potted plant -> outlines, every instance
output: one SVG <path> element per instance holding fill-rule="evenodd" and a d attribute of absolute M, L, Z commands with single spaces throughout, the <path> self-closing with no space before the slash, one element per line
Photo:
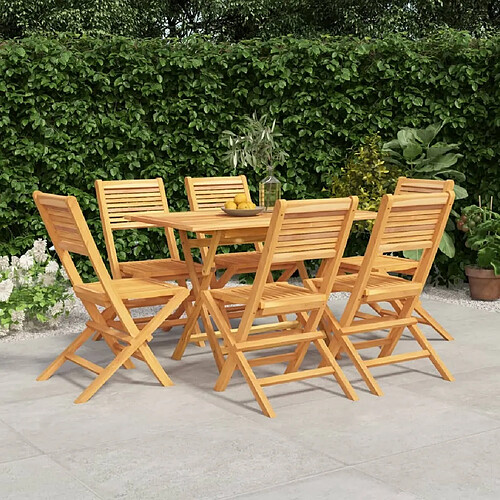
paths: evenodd
<path fill-rule="evenodd" d="M 231 131 L 223 131 L 228 149 L 226 159 L 235 170 L 239 164 L 244 167 L 250 166 L 256 170 L 267 168 L 267 176 L 259 184 L 259 205 L 264 206 L 268 209 L 274 207 L 275 202 L 281 197 L 281 183 L 274 175 L 275 164 L 284 162 L 288 154 L 278 147 L 274 139 L 283 135 L 276 131 L 276 119 L 269 126 L 267 115 L 263 115 L 259 118 L 255 112 L 251 117 L 246 116 L 246 133 L 239 135 Z"/>
<path fill-rule="evenodd" d="M 471 298 L 478 300 L 495 300 L 500 299 L 500 214 L 494 212 L 490 209 L 481 207 L 481 202 L 479 206 L 475 205 L 464 208 L 461 218 L 457 222 L 457 228 L 467 234 L 466 246 L 477 252 L 477 266 L 466 266 L 465 271 L 468 278 Z"/>

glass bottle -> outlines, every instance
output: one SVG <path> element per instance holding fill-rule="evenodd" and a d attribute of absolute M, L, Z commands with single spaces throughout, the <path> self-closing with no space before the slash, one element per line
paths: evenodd
<path fill-rule="evenodd" d="M 268 171 L 266 177 L 260 181 L 259 186 L 259 205 L 264 207 L 268 210 L 272 210 L 277 200 L 281 199 L 281 183 L 274 175 L 274 171 L 273 167 L 268 167 Z"/>

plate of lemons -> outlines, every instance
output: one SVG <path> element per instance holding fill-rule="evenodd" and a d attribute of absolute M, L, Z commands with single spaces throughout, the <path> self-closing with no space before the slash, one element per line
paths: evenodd
<path fill-rule="evenodd" d="M 241 217 L 254 216 L 260 213 L 265 210 L 265 207 L 257 206 L 248 199 L 245 194 L 237 194 L 232 200 L 228 200 L 225 204 L 221 209 L 228 215 Z"/>

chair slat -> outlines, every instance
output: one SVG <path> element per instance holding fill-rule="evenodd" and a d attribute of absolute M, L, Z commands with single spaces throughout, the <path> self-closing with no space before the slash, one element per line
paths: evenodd
<path fill-rule="evenodd" d="M 165 386 L 173 384 L 146 343 L 151 340 L 153 332 L 186 300 L 190 292 L 185 288 L 149 279 L 143 280 L 133 278 L 112 280 L 104 264 L 76 199 L 70 196 L 58 196 L 35 191 L 33 197 L 58 255 L 71 281 L 76 296 L 80 298 L 91 319 L 84 330 L 39 376 L 36 380 L 48 380 L 67 360 L 75 363 L 98 375 L 74 402 L 81 403 L 88 401 L 121 366 L 129 369 L 135 367 L 130 358 L 134 357 L 146 363 L 160 383 Z M 102 334 L 114 357 L 106 367 L 102 367 L 76 354 L 77 350 L 97 332 Z M 77 270 L 72 258 L 72 253 L 88 255 L 98 279 L 98 282 L 84 283 Z M 162 306 L 156 315 L 137 325 L 130 313 L 130 309 L 150 304 L 143 299 L 153 299 L 155 303 Z M 118 342 L 127 342 L 126 346 Z"/>
<path fill-rule="evenodd" d="M 262 389 L 264 386 L 321 376 L 334 375 L 348 398 L 357 399 L 355 392 L 325 344 L 325 333 L 319 326 L 342 255 L 354 217 L 358 201 L 355 197 L 340 199 L 292 201 L 278 200 L 274 209 L 253 285 L 209 290 L 204 292 L 205 303 L 218 326 L 225 343 L 224 350 L 228 355 L 226 362 L 229 366 L 223 368 L 214 390 L 224 390 L 236 366 L 243 374 L 265 415 L 273 418 L 274 412 Z M 326 258 L 326 268 L 331 272 L 329 281 L 325 281 L 317 291 L 283 282 L 268 282 L 269 273 L 274 263 L 300 261 L 311 258 Z M 255 335 L 251 333 L 255 318 L 277 315 L 285 319 L 288 314 L 297 314 L 296 328 L 290 329 L 290 322 L 284 319 L 272 325 L 272 331 Z M 285 374 L 258 379 L 251 368 L 277 362 L 289 362 Z M 326 366 L 299 371 L 304 355 L 311 343 L 317 348 Z M 282 353 L 263 357 L 253 361 L 244 355 L 248 352 L 282 347 L 290 345 L 297 345 L 292 355 Z M 238 331 L 231 329 L 225 305 L 245 305 Z"/>
<path fill-rule="evenodd" d="M 418 320 L 413 315 L 444 231 L 454 198 L 453 191 L 426 193 L 413 192 L 409 194 L 387 195 L 383 197 L 366 252 L 360 263 L 353 261 L 343 269 L 349 274 L 339 275 L 334 281 L 332 290 L 351 293 L 348 302 L 339 321 L 330 310 L 325 310 L 333 337 L 330 347 L 331 354 L 335 356 L 342 350 L 346 351 L 372 393 L 382 396 L 382 391 L 368 368 L 428 357 L 445 380 L 454 380 L 448 370 L 418 328 Z M 409 329 L 422 350 L 416 353 L 392 354 L 398 343 L 405 328 Z M 389 334 L 380 343 L 377 339 L 353 343 L 348 336 L 376 330 L 387 330 Z M 413 261 L 380 255 L 391 252 L 399 252 L 406 250 L 422 250 L 420 261 Z M 358 354 L 357 349 L 374 347 L 379 342 L 381 349 L 376 359 L 367 361 Z M 403 270 L 399 267 L 408 265 L 413 271 L 412 279 L 408 280 L 388 274 L 392 270 L 396 272 Z M 378 314 L 370 316 L 359 310 L 362 305 L 368 305 Z M 311 287 L 323 284 L 324 277 L 310 281 Z M 392 309 L 388 313 L 379 305 L 387 302 Z M 415 215 L 419 220 L 415 224 Z"/>

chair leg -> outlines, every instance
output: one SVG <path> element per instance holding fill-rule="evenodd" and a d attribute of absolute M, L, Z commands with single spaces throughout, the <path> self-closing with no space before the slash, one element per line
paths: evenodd
<path fill-rule="evenodd" d="M 366 366 L 363 360 L 357 351 L 354 345 L 346 335 L 342 335 L 338 337 L 338 340 L 348 355 L 372 393 L 379 396 L 384 395 L 379 385 Z"/>
<path fill-rule="evenodd" d="M 333 342 L 334 337 L 333 333 L 336 329 L 334 325 L 335 319 L 332 311 L 327 306 L 320 321 L 321 328 L 327 333 L 328 346 Z M 341 347 L 339 343 L 338 350 L 334 353 L 335 359 L 342 359 Z"/>
<path fill-rule="evenodd" d="M 429 358 L 443 378 L 448 381 L 453 381 L 454 378 L 438 355 L 429 342 L 420 330 L 417 325 L 412 325 L 408 327 L 412 333 L 414 337 L 421 347 L 429 352 Z"/>
<path fill-rule="evenodd" d="M 419 300 L 415 307 L 415 312 L 421 317 L 423 321 L 418 321 L 423 324 L 427 324 L 433 328 L 441 337 L 448 341 L 454 340 L 454 337 L 448 333 L 448 331 L 433 317 L 426 311 Z"/>
<path fill-rule="evenodd" d="M 144 341 L 140 340 L 123 349 L 104 369 L 82 393 L 77 398 L 74 402 L 77 404 L 87 402 L 121 366 L 126 361 L 138 350 L 144 355 L 144 351 L 146 354 L 145 360 L 150 367 L 151 357 L 155 357 L 152 352 L 141 348 L 140 342 L 144 343 Z M 173 383 L 164 371 L 157 361 L 157 364 L 152 363 L 154 367 L 152 370 L 155 375 L 161 383 L 166 382 L 164 385 L 173 385 Z"/>
<path fill-rule="evenodd" d="M 188 318 L 194 308 L 193 304 L 189 301 L 190 302 L 186 301 L 185 305 L 186 315 Z M 201 331 L 197 320 L 194 324 L 194 333 L 197 334 L 201 334 Z M 198 347 L 205 347 L 205 342 L 202 340 L 196 342 L 196 345 L 198 345 Z"/>
<path fill-rule="evenodd" d="M 237 364 L 240 370 L 248 384 L 264 415 L 270 418 L 274 418 L 276 415 L 268 399 L 258 381 L 250 365 L 242 352 L 236 352 L 235 355 L 237 360 Z"/>
<path fill-rule="evenodd" d="M 296 372 L 302 364 L 302 363 L 309 348 L 310 341 L 306 341 L 308 342 L 303 342 L 298 344 L 296 348 L 294 353 L 294 357 L 290 360 L 284 373 L 289 373 Z"/>
<path fill-rule="evenodd" d="M 117 312 L 111 306 L 101 313 L 94 304 L 82 301 L 82 303 L 86 309 L 89 315 L 96 323 L 100 324 L 104 327 L 108 326 L 107 325 L 107 321 L 115 317 Z M 120 352 L 115 345 L 115 339 L 108 337 L 110 336 L 99 334 L 104 340 L 108 346 L 115 356 Z M 134 369 L 135 366 L 131 359 L 127 359 L 123 364 L 124 369 Z"/>
<path fill-rule="evenodd" d="M 115 355 L 115 357 L 118 353 L 120 351 L 116 348 L 112 339 L 105 335 L 103 335 L 104 340 L 110 349 Z M 129 359 L 125 360 L 125 361 L 122 366 L 126 369 L 134 369 L 135 367 L 134 363 Z"/>
<path fill-rule="evenodd" d="M 297 265 L 297 269 L 302 280 L 303 281 L 309 279 L 309 278 L 304 262 L 299 262 Z"/>
<path fill-rule="evenodd" d="M 218 378 L 214 387 L 214 391 L 220 392 L 224 391 L 227 387 L 232 376 L 236 368 L 237 364 L 232 355 L 229 355 L 225 361 L 223 365 Z"/>
<path fill-rule="evenodd" d="M 400 339 L 404 331 L 405 327 L 396 327 L 391 330 L 387 337 L 391 340 L 387 344 L 383 345 L 378 357 L 381 358 L 391 355 L 396 346 Z"/>
<path fill-rule="evenodd" d="M 329 364 L 334 368 L 334 376 L 338 383 L 341 387 L 345 394 L 348 399 L 355 401 L 359 399 L 351 384 L 345 375 L 339 364 L 337 362 L 335 356 L 331 353 L 323 339 L 319 339 L 314 341 L 315 345 L 322 357 Z"/>
<path fill-rule="evenodd" d="M 125 360 L 129 359 L 129 358 L 137 348 L 136 346 L 129 346 L 121 351 L 92 382 L 77 398 L 74 402 L 77 404 L 87 402 L 121 366 Z"/>
<path fill-rule="evenodd" d="M 149 367 L 159 382 L 164 386 L 171 386 L 175 384 L 172 381 L 168 376 L 161 365 L 158 360 L 154 355 L 150 347 L 145 342 L 138 350 L 142 355 L 146 363 Z"/>
<path fill-rule="evenodd" d="M 214 278 L 211 283 L 211 288 L 223 288 L 237 272 L 237 269 L 230 267 L 225 270 L 222 275 L 219 279 Z"/>
<path fill-rule="evenodd" d="M 38 376 L 36 380 L 41 381 L 47 380 L 63 365 L 66 360 L 66 355 L 72 354 L 76 352 L 93 334 L 95 330 L 91 328 L 87 327 L 80 334 L 62 353 L 57 356 L 55 360 Z"/>
<path fill-rule="evenodd" d="M 201 311 L 201 303 L 199 303 L 194 306 L 189 315 L 182 334 L 172 355 L 172 359 L 177 360 L 181 359 L 189 342 L 192 330 L 196 329 L 195 328 L 195 322 L 197 322 Z"/>
<path fill-rule="evenodd" d="M 168 320 L 172 320 L 179 319 L 182 314 L 185 310 L 185 309 L 182 304 L 175 312 L 166 319 Z M 162 331 L 167 332 L 171 330 L 173 326 L 163 326 L 161 327 Z"/>
<path fill-rule="evenodd" d="M 283 272 L 279 277 L 277 281 L 278 282 L 287 282 L 289 279 L 293 274 L 297 268 L 296 266 L 292 266 L 287 269 L 283 271 Z"/>

